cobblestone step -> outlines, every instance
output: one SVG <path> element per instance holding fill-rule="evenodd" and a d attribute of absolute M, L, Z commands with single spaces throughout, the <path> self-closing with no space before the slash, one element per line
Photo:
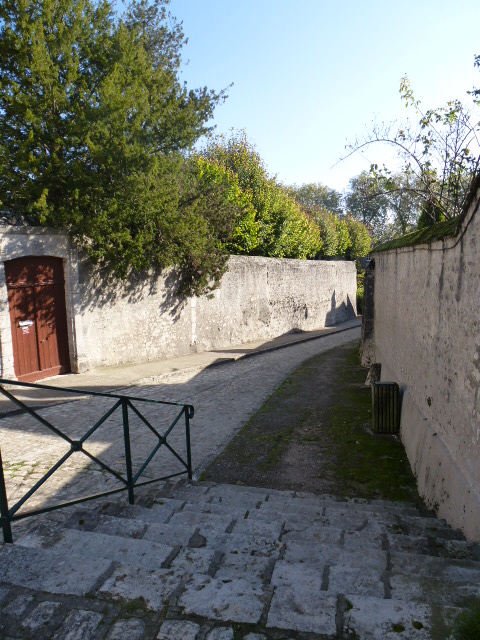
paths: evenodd
<path fill-rule="evenodd" d="M 89 531 L 81 531 L 65 528 L 60 531 L 53 532 L 50 528 L 40 528 L 35 531 L 26 535 L 18 541 L 18 546 L 33 549 L 53 549 L 62 556 L 71 558 L 80 555 L 80 561 L 95 559 L 107 560 L 156 569 L 161 568 L 168 563 L 171 556 L 174 552 L 175 547 L 147 540 L 124 537 Z"/>
<path fill-rule="evenodd" d="M 30 590 L 45 592 L 53 594 L 63 594 L 83 596 L 94 593 L 98 585 L 102 583 L 106 575 L 111 571 L 112 560 L 95 557 L 84 557 L 79 547 L 73 557 L 58 552 L 54 547 L 49 549 L 24 547 L 19 544 L 13 545 L 3 545 L 1 550 L 0 575 L 0 584 L 25 587 Z"/>
<path fill-rule="evenodd" d="M 468 604 L 470 597 L 480 595 L 480 556 L 477 548 L 441 522 L 418 511 L 414 506 L 362 501 L 340 501 L 330 497 L 309 496 L 254 488 L 201 484 L 197 486 L 181 485 L 139 497 L 140 506 L 111 501 L 93 506 L 72 508 L 60 515 L 39 517 L 14 545 L 3 545 L 0 550 L 0 603 L 3 597 L 8 614 L 1 619 L 11 638 L 106 640 L 153 638 L 163 640 L 275 640 L 285 638 L 302 640 L 356 637 L 364 640 L 404 637 L 415 640 L 447 640 L 447 620 Z M 27 622 L 15 636 L 15 606 Z M 91 631 L 68 635 L 66 624 Z M 35 627 L 35 620 L 45 620 L 43 627 Z M 19 603 L 27 602 L 23 615 Z"/>
<path fill-rule="evenodd" d="M 308 541 L 341 545 L 346 549 L 387 547 L 394 551 L 471 560 L 480 560 L 479 546 L 465 541 L 459 532 L 453 531 L 435 518 L 411 515 L 412 507 L 396 509 L 384 504 L 376 505 L 375 511 L 358 511 L 358 502 L 342 502 L 320 499 L 315 496 L 302 498 L 299 511 L 276 509 L 263 510 L 258 498 L 264 495 L 263 490 L 254 489 L 250 492 L 242 487 L 239 493 L 248 504 L 256 504 L 251 511 L 225 500 L 218 502 L 190 502 L 182 498 L 197 500 L 198 495 L 206 497 L 205 488 L 193 486 L 192 489 L 181 488 L 182 499 L 158 498 L 151 508 L 115 503 L 101 505 L 100 513 L 80 511 L 67 523 L 68 527 L 136 538 L 145 538 L 165 544 L 186 544 L 190 540 L 192 526 L 209 542 L 215 532 L 221 534 L 228 530 L 237 534 L 252 534 L 277 538 L 283 541 Z M 319 502 L 329 504 L 322 511 L 317 508 Z M 231 496 L 232 487 L 225 487 L 225 496 Z M 282 496 L 276 491 L 274 501 L 278 503 Z M 363 508 L 371 505 L 360 503 Z M 106 515 L 115 513 L 116 517 Z"/>
<path fill-rule="evenodd" d="M 224 485 L 220 487 L 211 483 L 199 485 L 185 485 L 180 487 L 176 495 L 185 501 L 183 510 L 201 511 L 219 514 L 226 510 L 230 512 L 255 514 L 259 517 L 263 516 L 268 519 L 277 514 L 287 515 L 292 514 L 299 518 L 305 512 L 311 519 L 313 515 L 325 517 L 354 517 L 363 518 L 371 516 L 380 521 L 391 522 L 393 518 L 407 519 L 411 523 L 424 528 L 432 527 L 438 530 L 442 528 L 449 533 L 449 537 L 463 538 L 461 533 L 455 532 L 442 521 L 438 520 L 433 514 L 410 503 L 394 503 L 378 500 L 341 499 L 334 497 L 274 490 L 263 488 L 251 488 L 233 485 Z"/>

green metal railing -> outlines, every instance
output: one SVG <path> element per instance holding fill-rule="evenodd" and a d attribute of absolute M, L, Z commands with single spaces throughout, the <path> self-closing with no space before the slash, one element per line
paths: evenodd
<path fill-rule="evenodd" d="M 192 470 L 190 436 L 190 421 L 195 413 L 193 405 L 134 397 L 119 394 L 105 393 L 58 387 L 0 379 L 0 392 L 45 427 L 68 443 L 70 448 L 13 506 L 9 507 L 0 447 L 0 525 L 3 531 L 4 542 L 13 543 L 11 523 L 18 520 L 120 492 L 127 491 L 129 503 L 134 505 L 134 488 L 184 475 L 192 480 Z M 114 403 L 79 440 L 74 440 L 16 397 L 2 385 L 33 388 L 66 393 L 114 399 Z M 121 487 L 45 507 L 17 513 L 30 497 L 76 452 L 81 452 L 105 471 L 114 476 L 122 485 Z M 121 410 L 125 459 L 125 476 L 110 467 L 83 447 L 88 438 L 98 430 L 117 410 Z M 133 472 L 129 417 L 133 412 L 158 440 L 154 447 L 136 473 Z M 163 445 L 181 464 L 184 469 L 179 472 L 140 482 L 140 478 L 155 455 Z M 180 410 L 163 435 L 158 431 L 133 403 L 179 406 Z M 168 436 L 184 415 L 186 444 L 186 461 L 181 457 L 167 441 Z"/>

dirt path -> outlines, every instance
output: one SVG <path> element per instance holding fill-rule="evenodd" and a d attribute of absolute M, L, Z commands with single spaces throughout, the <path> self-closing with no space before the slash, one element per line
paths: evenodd
<path fill-rule="evenodd" d="M 363 386 L 366 374 L 358 360 L 358 340 L 311 358 L 294 371 L 272 395 L 219 456 L 205 470 L 202 479 L 223 482 L 363 498 L 381 498 L 395 500 L 419 500 L 415 485 L 402 444 L 398 437 L 373 435 L 370 431 L 371 420 L 370 389 Z"/>

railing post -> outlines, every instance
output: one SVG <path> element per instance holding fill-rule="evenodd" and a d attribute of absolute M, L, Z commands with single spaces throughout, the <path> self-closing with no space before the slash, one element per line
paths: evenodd
<path fill-rule="evenodd" d="M 125 457 L 126 467 L 129 504 L 134 504 L 133 476 L 132 467 L 129 424 L 128 409 L 128 400 L 122 397 L 123 432 L 124 430 Z"/>
<path fill-rule="evenodd" d="M 188 479 L 192 481 L 192 468 L 191 453 L 190 430 L 190 418 L 192 418 L 194 414 L 193 406 L 187 405 L 184 407 L 185 417 L 186 441 L 187 455 L 187 467 Z"/>
<path fill-rule="evenodd" d="M 9 518 L 9 511 L 3 467 L 1 452 L 1 447 L 0 450 L 0 522 L 3 532 L 3 538 L 5 543 L 13 543 L 13 539 L 10 521 Z"/>

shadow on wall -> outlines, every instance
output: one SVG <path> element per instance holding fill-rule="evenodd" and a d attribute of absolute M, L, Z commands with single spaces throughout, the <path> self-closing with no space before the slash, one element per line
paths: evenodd
<path fill-rule="evenodd" d="M 342 301 L 340 305 L 337 306 L 336 301 L 336 293 L 334 289 L 331 299 L 330 309 L 327 313 L 325 319 L 325 326 L 331 326 L 348 320 L 356 317 L 355 309 L 348 294 L 347 295 L 347 302 Z"/>
<path fill-rule="evenodd" d="M 87 260 L 82 260 L 79 265 L 79 293 L 76 306 L 79 313 L 83 313 L 91 308 L 113 307 L 119 302 L 125 304 L 139 304 L 148 299 L 158 301 L 158 313 L 165 317 L 169 316 L 173 323 L 177 322 L 189 300 L 179 296 L 178 291 L 181 284 L 181 277 L 178 271 L 170 268 L 152 270 L 147 273 L 139 274 L 123 281 L 119 281 L 107 270 L 92 266 Z M 343 292 L 339 295 L 333 290 L 323 326 L 331 326 L 356 317 L 355 307 L 348 293 L 345 301 Z M 300 303 L 299 307 L 293 309 L 294 320 L 301 326 L 308 317 L 308 309 L 306 304 Z M 269 311 L 265 320 L 266 325 L 271 320 Z M 268 307 L 267 300 L 262 300 L 263 305 Z"/>
<path fill-rule="evenodd" d="M 176 321 L 179 317 L 186 303 L 186 299 L 180 297 L 177 293 L 181 280 L 179 274 L 171 269 L 157 269 L 130 277 L 128 280 L 118 280 L 110 271 L 94 266 L 84 259 L 79 266 L 79 311 L 83 312 L 93 306 L 97 307 L 112 306 L 120 299 L 129 303 L 138 303 L 148 297 L 157 296 L 162 288 L 161 294 L 162 298 L 158 308 L 162 314 L 169 315 Z"/>

